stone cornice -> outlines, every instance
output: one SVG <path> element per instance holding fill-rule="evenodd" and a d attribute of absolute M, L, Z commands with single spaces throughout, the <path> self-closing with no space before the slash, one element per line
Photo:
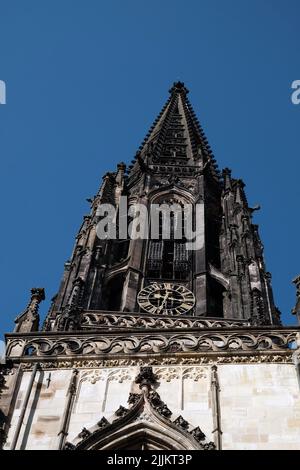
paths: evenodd
<path fill-rule="evenodd" d="M 271 356 L 282 363 L 282 357 L 289 358 L 288 362 L 292 361 L 291 356 L 294 351 L 300 328 L 279 327 L 275 328 L 265 327 L 248 327 L 246 328 L 228 328 L 184 329 L 180 330 L 130 331 L 119 330 L 95 332 L 87 331 L 61 333 L 57 332 L 46 332 L 21 334 L 15 333 L 6 335 L 7 343 L 7 358 L 15 362 L 50 361 L 66 361 L 114 360 L 118 361 L 122 359 L 137 361 L 138 358 L 146 362 L 153 358 L 160 361 L 163 356 L 170 359 L 177 358 L 209 358 L 213 361 L 219 362 L 218 358 L 239 357 L 257 357 L 259 363 L 262 356 L 269 357 L 264 362 L 272 362 Z"/>

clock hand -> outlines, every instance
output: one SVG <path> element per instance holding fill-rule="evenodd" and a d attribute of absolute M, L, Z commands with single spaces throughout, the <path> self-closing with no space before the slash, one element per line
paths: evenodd
<path fill-rule="evenodd" d="M 163 308 L 165 303 L 169 296 L 170 292 L 168 291 L 167 291 L 165 296 L 164 297 L 164 298 L 161 305 L 157 310 L 157 312 L 159 312 L 160 313 Z"/>
<path fill-rule="evenodd" d="M 163 296 L 159 293 L 155 293 L 157 294 L 153 294 L 154 299 L 155 298 L 159 298 L 158 299 L 162 297 Z"/>

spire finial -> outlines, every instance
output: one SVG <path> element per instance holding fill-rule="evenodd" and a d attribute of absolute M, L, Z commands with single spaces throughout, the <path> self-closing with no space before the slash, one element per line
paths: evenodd
<path fill-rule="evenodd" d="M 169 91 L 171 94 L 176 93 L 184 93 L 185 95 L 189 93 L 189 90 L 185 87 L 184 82 L 178 81 L 176 82 L 174 82 L 172 87 Z"/>

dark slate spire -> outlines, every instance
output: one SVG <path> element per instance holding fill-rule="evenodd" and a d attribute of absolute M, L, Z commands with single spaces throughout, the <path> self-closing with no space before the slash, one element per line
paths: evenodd
<path fill-rule="evenodd" d="M 188 91 L 183 82 L 178 81 L 174 83 L 169 91 L 170 96 L 156 119 L 138 150 L 136 157 L 129 169 L 130 175 L 138 171 L 139 167 L 138 158 L 147 162 L 155 163 L 169 159 L 179 159 L 179 163 L 191 165 L 201 158 L 204 165 L 209 162 L 211 171 L 217 179 L 219 176 L 215 160 L 205 134 L 187 97 Z"/>

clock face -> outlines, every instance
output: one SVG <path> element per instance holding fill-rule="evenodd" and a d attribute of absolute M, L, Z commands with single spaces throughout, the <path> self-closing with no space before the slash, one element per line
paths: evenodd
<path fill-rule="evenodd" d="M 171 283 L 153 283 L 146 287 L 140 291 L 137 298 L 139 306 L 148 313 L 166 315 L 181 315 L 186 313 L 194 307 L 195 303 L 195 298 L 193 293 L 184 286 Z"/>

